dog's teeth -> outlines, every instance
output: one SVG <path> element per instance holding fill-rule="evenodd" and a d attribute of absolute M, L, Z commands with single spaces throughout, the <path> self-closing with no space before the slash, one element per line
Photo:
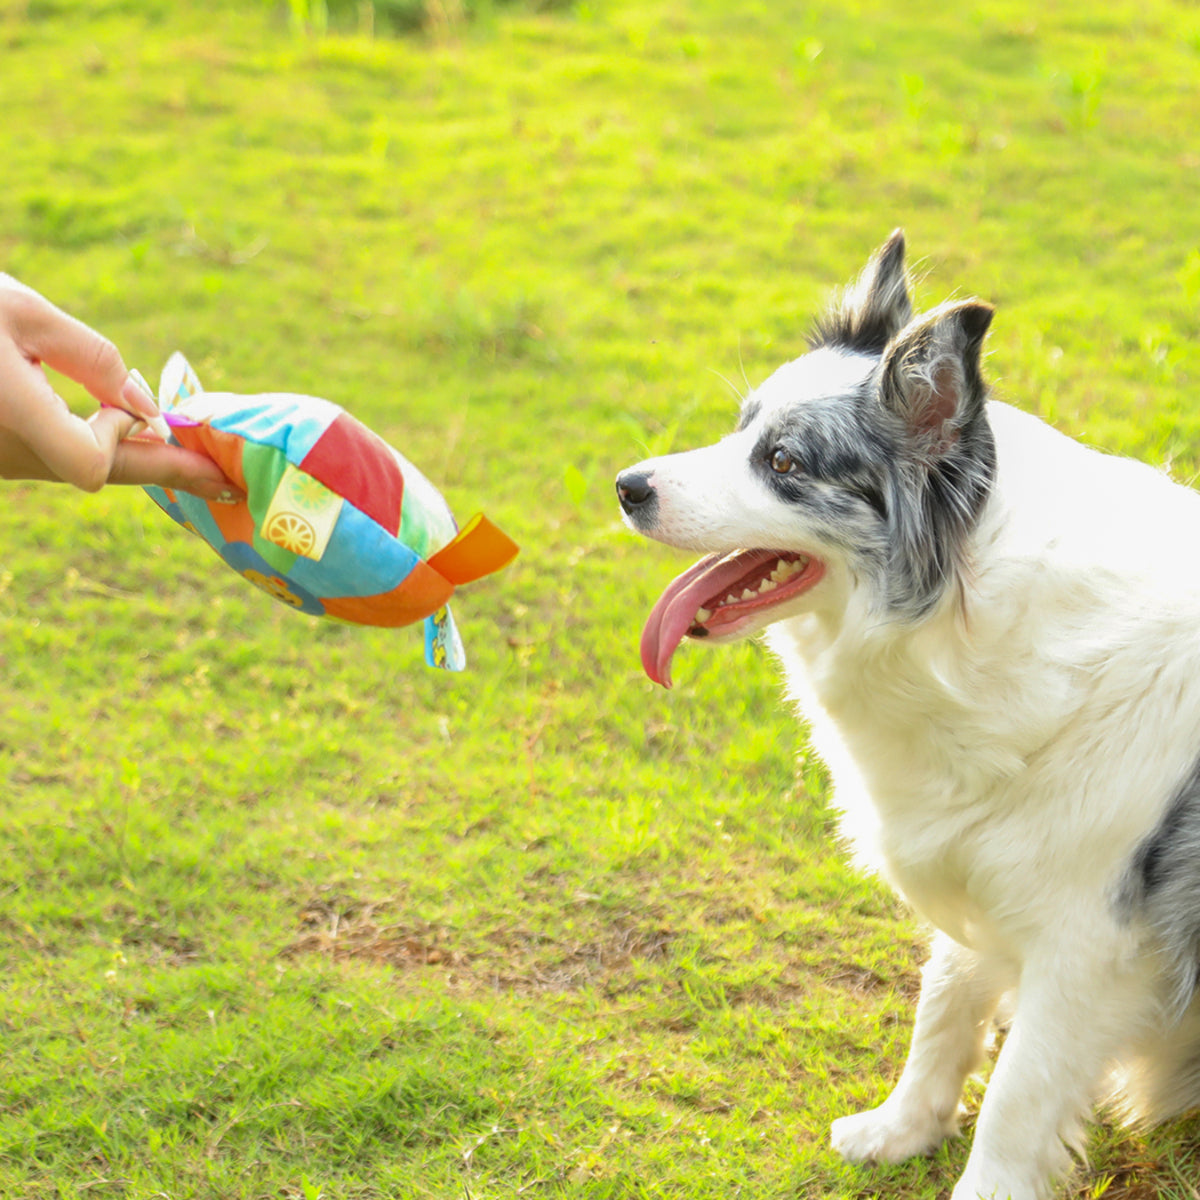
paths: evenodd
<path fill-rule="evenodd" d="M 804 570 L 808 563 L 808 557 L 801 556 L 795 561 L 789 561 L 779 560 L 775 569 L 771 574 L 771 578 L 777 583 L 784 583 Z"/>
<path fill-rule="evenodd" d="M 732 592 L 728 593 L 723 600 L 717 601 L 717 605 L 735 604 L 755 599 L 773 591 L 779 586 L 802 572 L 810 560 L 803 555 L 794 561 L 777 560 L 776 565 L 769 576 L 763 577 L 755 587 L 744 587 L 740 596 Z M 702 607 L 696 614 L 696 622 L 702 625 L 711 617 L 712 611 Z"/>
<path fill-rule="evenodd" d="M 705 624 L 712 615 L 712 611 L 706 608 L 702 607 L 695 613 L 695 621 L 699 624 Z"/>

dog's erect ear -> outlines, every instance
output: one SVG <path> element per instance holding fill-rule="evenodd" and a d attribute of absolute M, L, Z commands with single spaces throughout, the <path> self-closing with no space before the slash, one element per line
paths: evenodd
<path fill-rule="evenodd" d="M 995 310 L 989 305 L 976 300 L 946 303 L 907 325 L 886 349 L 881 366 L 880 398 L 884 406 L 901 418 L 920 451 L 938 456 L 956 443 L 962 430 L 981 412 L 986 392 L 980 369 L 981 346 Z"/>
<path fill-rule="evenodd" d="M 873 256 L 860 276 L 843 293 L 818 323 L 810 339 L 810 348 L 832 345 L 864 353 L 880 354 L 887 344 L 911 319 L 912 313 L 904 264 L 905 244 L 903 231 L 897 228 Z"/>

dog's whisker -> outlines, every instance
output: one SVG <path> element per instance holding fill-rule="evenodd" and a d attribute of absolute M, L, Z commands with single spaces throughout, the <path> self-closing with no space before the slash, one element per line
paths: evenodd
<path fill-rule="evenodd" d="M 739 404 L 743 404 L 747 398 L 748 392 L 743 394 L 729 378 L 714 368 L 710 367 L 707 369 L 727 386 Z"/>
<path fill-rule="evenodd" d="M 745 392 L 742 400 L 752 392 L 753 388 L 749 380 L 745 370 L 742 352 L 742 341 L 739 333 L 738 344 L 738 362 L 739 368 L 745 387 Z"/>

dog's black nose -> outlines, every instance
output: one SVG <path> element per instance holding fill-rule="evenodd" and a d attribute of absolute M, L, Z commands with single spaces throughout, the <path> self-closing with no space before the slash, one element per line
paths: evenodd
<path fill-rule="evenodd" d="M 623 511 L 631 515 L 655 499 L 655 489 L 650 485 L 650 475 L 634 469 L 622 472 L 616 479 L 616 489 Z"/>

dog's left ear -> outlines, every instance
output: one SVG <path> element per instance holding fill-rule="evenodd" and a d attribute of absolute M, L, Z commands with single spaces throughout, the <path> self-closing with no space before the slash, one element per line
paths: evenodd
<path fill-rule="evenodd" d="M 829 309 L 818 321 L 809 338 L 810 350 L 825 345 L 839 346 L 864 353 L 881 353 L 888 341 L 911 320 L 912 309 L 905 266 L 905 239 L 902 229 L 896 229 L 875 253 L 859 276 L 840 295 Z"/>
<path fill-rule="evenodd" d="M 986 394 L 980 368 L 981 346 L 995 311 L 990 305 L 976 300 L 948 303 L 909 323 L 887 346 L 881 365 L 880 399 L 885 407 L 900 417 L 919 451 L 937 456 L 946 452 L 957 442 L 963 429 L 981 413 Z"/>

